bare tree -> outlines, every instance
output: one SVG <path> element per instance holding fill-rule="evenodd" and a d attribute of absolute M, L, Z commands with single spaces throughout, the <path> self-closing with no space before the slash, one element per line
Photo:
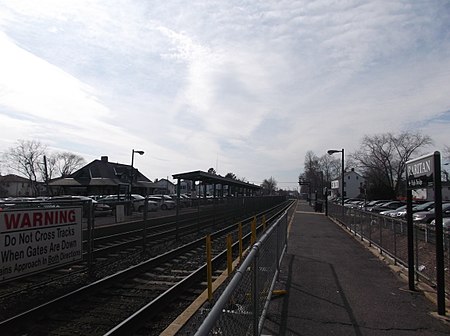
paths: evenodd
<path fill-rule="evenodd" d="M 445 160 L 450 161 L 450 146 L 448 145 L 444 147 L 443 151 L 442 156 Z"/>
<path fill-rule="evenodd" d="M 360 147 L 361 149 L 350 155 L 351 159 L 363 170 L 367 182 L 380 191 L 384 190 L 384 197 L 394 197 L 398 196 L 402 185 L 407 161 L 415 154 L 419 155 L 420 149 L 432 144 L 431 138 L 418 132 L 403 132 L 397 135 L 391 133 L 387 133 L 371 136 L 364 136 Z"/>
<path fill-rule="evenodd" d="M 322 168 L 320 164 L 320 158 L 311 151 L 308 151 L 305 156 L 304 169 L 304 173 L 302 177 L 308 184 L 309 182 L 309 187 L 311 192 L 315 192 L 319 190 L 323 187 L 324 180 L 324 176 Z"/>
<path fill-rule="evenodd" d="M 47 147 L 37 140 L 17 140 L 17 146 L 9 148 L 4 154 L 4 161 L 7 167 L 16 172 L 20 175 L 28 178 L 35 196 L 38 194 L 38 185 L 37 183 L 38 179 L 42 180 L 43 178 L 41 165 L 43 165 L 43 158 Z"/>
<path fill-rule="evenodd" d="M 338 157 L 332 156 L 328 154 L 325 154 L 319 158 L 319 166 L 320 166 L 322 171 L 323 171 L 325 181 L 328 182 L 339 177 L 341 173 L 341 161 Z"/>
<path fill-rule="evenodd" d="M 68 152 L 61 152 L 55 154 L 52 158 L 52 162 L 54 165 L 56 172 L 60 174 L 63 177 L 69 176 L 71 174 L 75 171 L 82 167 L 85 163 L 85 159 L 82 157 L 76 154 Z"/>
<path fill-rule="evenodd" d="M 268 178 L 270 179 L 264 179 L 261 185 L 261 186 L 265 192 L 266 193 L 271 195 L 272 194 L 276 191 L 277 183 L 277 181 L 272 177 Z"/>

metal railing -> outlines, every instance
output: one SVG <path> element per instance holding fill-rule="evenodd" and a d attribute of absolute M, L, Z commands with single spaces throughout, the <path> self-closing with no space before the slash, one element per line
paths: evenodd
<path fill-rule="evenodd" d="M 211 309 L 195 335 L 199 336 L 210 335 L 260 335 L 273 288 L 279 272 L 280 264 L 287 247 L 287 238 L 288 216 L 286 211 L 262 236 L 252 247 L 249 253 L 235 273 L 222 294 L 215 301 L 210 303 Z"/>
<path fill-rule="evenodd" d="M 370 246 L 374 246 L 378 248 L 381 254 L 387 255 L 397 264 L 407 267 L 408 263 L 407 232 L 407 224 L 405 220 L 393 217 L 384 216 L 379 214 L 346 207 L 343 214 L 341 205 L 330 203 L 328 209 L 328 215 L 337 220 L 356 236 L 362 240 L 367 240 Z M 424 280 L 436 286 L 436 260 L 435 231 L 433 226 L 429 224 L 415 224 L 413 233 L 414 237 L 414 263 L 415 267 L 416 281 Z M 444 231 L 444 252 L 446 292 L 449 293 L 450 289 L 450 235 L 449 231 Z"/>

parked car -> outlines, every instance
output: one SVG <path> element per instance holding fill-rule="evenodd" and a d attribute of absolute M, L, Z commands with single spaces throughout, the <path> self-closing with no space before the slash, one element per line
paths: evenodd
<path fill-rule="evenodd" d="M 173 209 L 176 207 L 176 203 L 174 202 L 170 196 L 166 195 L 149 195 L 148 198 L 150 200 L 158 203 L 160 209 L 165 210 Z"/>
<path fill-rule="evenodd" d="M 406 205 L 403 205 L 396 209 L 390 210 L 381 211 L 380 214 L 383 215 L 391 217 L 398 217 L 398 213 L 403 211 L 406 210 Z"/>
<path fill-rule="evenodd" d="M 365 211 L 370 211 L 370 213 L 375 206 L 383 204 L 392 201 L 390 200 L 373 200 L 367 203 L 366 203 L 365 207 Z"/>
<path fill-rule="evenodd" d="M 357 200 L 353 200 L 346 202 L 344 202 L 344 207 L 349 208 L 353 208 L 351 209 L 357 208 L 358 210 L 363 203 L 364 205 L 364 200 L 356 199 Z"/>
<path fill-rule="evenodd" d="M 371 212 L 379 213 L 383 211 L 390 210 L 394 210 L 406 204 L 402 201 L 391 201 L 389 202 L 384 203 L 377 205 L 375 205 L 371 210 Z"/>
<path fill-rule="evenodd" d="M 429 202 L 418 204 L 413 204 L 412 211 L 413 213 L 421 211 L 428 211 L 434 208 L 434 201 L 429 201 Z M 406 216 L 406 207 L 400 211 L 397 212 L 397 217 L 405 218 Z"/>
<path fill-rule="evenodd" d="M 50 198 L 51 203 L 61 206 L 66 205 L 68 206 L 72 204 L 82 205 L 83 211 L 83 216 L 87 218 L 89 209 L 88 206 L 88 201 L 92 201 L 93 205 L 94 216 L 107 216 L 113 214 L 113 209 L 109 205 L 100 203 L 88 197 L 84 196 L 78 196 L 65 195 L 61 196 L 55 196 Z"/>
<path fill-rule="evenodd" d="M 183 207 L 188 207 L 191 205 L 191 201 L 190 197 L 185 194 L 180 194 L 180 200 L 179 198 L 180 206 Z M 170 196 L 175 203 L 176 203 L 177 197 L 177 195 L 175 194 L 171 194 Z"/>
<path fill-rule="evenodd" d="M 137 211 L 141 212 L 144 211 L 145 203 L 145 199 L 142 195 L 136 194 L 126 195 L 128 194 L 120 194 L 118 195 L 108 195 L 98 200 L 99 203 L 107 204 L 114 207 L 118 204 L 125 204 L 131 201 L 132 211 Z M 159 207 L 157 203 L 150 200 L 148 202 L 148 211 L 157 211 Z"/>
<path fill-rule="evenodd" d="M 413 214 L 413 222 L 418 223 L 428 224 L 432 222 L 435 218 L 435 210 L 434 208 L 428 211 L 423 211 L 417 212 Z M 443 203 L 442 206 L 442 213 L 443 217 L 450 217 L 450 203 Z"/>

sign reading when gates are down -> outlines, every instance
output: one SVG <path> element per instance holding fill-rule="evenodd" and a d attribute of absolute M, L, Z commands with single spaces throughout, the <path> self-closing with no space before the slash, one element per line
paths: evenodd
<path fill-rule="evenodd" d="M 434 171 L 434 152 L 433 154 L 429 154 L 410 161 L 406 162 L 406 166 L 407 188 L 412 189 L 425 188 L 433 185 Z"/>
<path fill-rule="evenodd" d="M 24 276 L 77 261 L 82 258 L 82 215 L 81 208 L 61 208 L 0 211 L 0 282 Z"/>

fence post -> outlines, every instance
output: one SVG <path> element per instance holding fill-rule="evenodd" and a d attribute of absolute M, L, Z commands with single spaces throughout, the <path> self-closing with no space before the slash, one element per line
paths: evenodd
<path fill-rule="evenodd" d="M 238 234 L 239 248 L 239 257 L 240 261 L 242 260 L 243 252 L 243 243 L 242 234 L 243 236 L 242 229 L 242 224 L 243 223 L 239 222 Z"/>
<path fill-rule="evenodd" d="M 145 252 L 146 248 L 146 244 L 147 226 L 148 208 L 148 196 L 145 197 L 144 205 L 143 224 L 143 252 Z"/>
<path fill-rule="evenodd" d="M 227 267 L 228 275 L 231 275 L 232 271 L 232 238 L 231 234 L 228 234 L 226 239 L 227 241 Z"/>
<path fill-rule="evenodd" d="M 211 258 L 212 260 L 211 245 L 211 237 L 209 233 L 206 237 L 206 244 L 207 264 L 207 274 L 208 294 L 208 300 L 211 301 L 212 299 L 212 265 Z"/>
<path fill-rule="evenodd" d="M 363 212 L 361 211 L 359 211 L 360 223 L 360 225 L 361 241 L 365 240 L 364 239 L 364 222 L 366 217 L 364 215 L 363 217 Z"/>
<path fill-rule="evenodd" d="M 256 240 L 256 217 L 254 217 L 251 223 L 251 246 L 253 246 L 255 244 Z"/>
<path fill-rule="evenodd" d="M 383 245 L 382 240 L 382 225 L 381 220 L 378 219 L 379 223 L 379 230 L 380 246 L 380 254 L 382 254 L 382 249 Z"/>
<path fill-rule="evenodd" d="M 253 262 L 252 287 L 253 315 L 253 335 L 255 336 L 259 336 L 258 326 L 259 326 L 258 316 L 259 316 L 258 310 L 259 304 L 259 299 L 258 272 L 258 268 L 259 250 L 258 248 L 256 255 Z"/>
<path fill-rule="evenodd" d="M 398 264 L 397 263 L 397 248 L 396 231 L 396 226 L 397 226 L 394 220 L 392 219 L 394 238 L 394 257 L 395 255 L 394 261 L 394 265 Z"/>
<path fill-rule="evenodd" d="M 415 263 L 416 277 L 416 281 L 420 280 L 419 279 L 419 272 L 418 274 L 419 268 L 419 256 L 418 239 L 417 226 L 414 226 L 414 232 L 415 252 L 416 261 Z"/>
<path fill-rule="evenodd" d="M 93 218 L 94 218 L 93 214 L 94 210 L 93 205 L 93 200 L 89 200 L 91 201 L 88 201 L 88 271 L 90 276 L 93 276 L 93 267 L 94 255 L 93 257 L 94 251 L 94 228 Z M 84 204 L 86 203 L 82 203 L 82 207 Z"/>

